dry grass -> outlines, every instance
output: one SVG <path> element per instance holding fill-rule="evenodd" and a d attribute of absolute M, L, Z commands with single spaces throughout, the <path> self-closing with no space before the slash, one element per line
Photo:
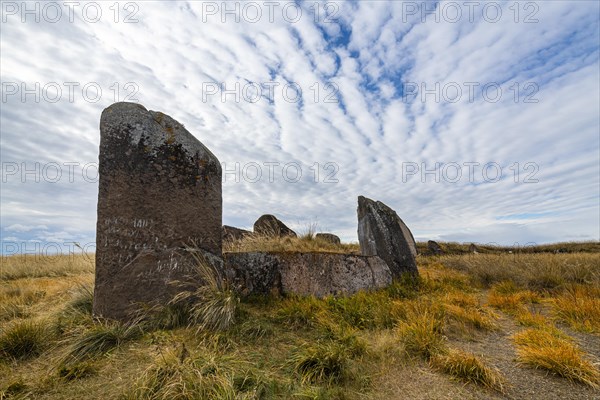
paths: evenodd
<path fill-rule="evenodd" d="M 407 307 L 407 314 L 406 319 L 400 322 L 397 327 L 397 332 L 403 345 L 408 354 L 413 356 L 417 356 L 427 360 L 436 355 L 447 353 L 446 340 L 443 334 L 444 330 L 444 314 L 443 309 L 434 305 L 421 302 L 411 302 Z"/>
<path fill-rule="evenodd" d="M 516 311 L 515 318 L 520 325 L 537 328 L 544 329 L 551 325 L 547 318 L 539 312 L 532 312 L 524 307 Z"/>
<path fill-rule="evenodd" d="M 590 362 L 584 359 L 584 354 L 574 343 L 547 330 L 531 328 L 514 335 L 514 340 L 517 345 L 518 362 L 550 371 L 566 378 L 572 381 L 583 383 L 598 389 L 600 383 L 600 371 Z"/>
<path fill-rule="evenodd" d="M 548 277 L 535 281 L 539 266 L 515 262 L 513 255 L 494 255 L 500 267 L 491 266 L 490 304 L 484 300 L 479 262 L 463 265 L 466 256 L 418 257 L 421 279 L 396 282 L 387 289 L 321 299 L 294 296 L 249 298 L 228 297 L 228 287 L 213 270 L 199 278 L 201 291 L 180 300 L 160 309 L 159 323 L 129 329 L 121 325 L 95 322 L 91 315 L 91 268 L 73 268 L 88 265 L 86 259 L 45 271 L 26 265 L 22 271 L 15 270 L 0 282 L 0 333 L 15 324 L 42 322 L 45 334 L 43 345 L 23 358 L 10 356 L 0 364 L 0 395 L 46 399 L 95 398 L 173 399 L 196 398 L 254 399 L 289 398 L 333 399 L 402 398 L 413 392 L 425 397 L 421 384 L 434 382 L 437 397 L 449 396 L 469 398 L 490 397 L 497 395 L 477 387 L 501 390 L 502 381 L 492 363 L 484 362 L 489 354 L 477 356 L 448 348 L 477 345 L 472 338 L 490 340 L 489 330 L 505 328 L 504 320 L 495 320 L 500 311 L 492 311 L 489 305 L 508 312 L 516 321 L 559 342 L 559 350 L 538 349 L 530 343 L 517 344 L 519 351 L 534 350 L 552 356 L 547 368 L 538 358 L 527 365 L 562 371 L 569 379 L 594 381 L 597 377 L 586 368 L 585 355 L 541 313 L 551 305 L 555 317 L 590 333 L 595 327 L 598 293 L 597 269 L 586 255 L 537 255 L 540 264 L 547 265 L 548 256 L 563 260 L 549 275 L 567 273 L 556 287 Z M 244 250 L 315 251 L 345 252 L 358 246 L 322 244 L 309 232 L 298 239 L 278 238 L 256 243 L 246 241 Z M 192 317 L 192 305 L 202 304 L 209 309 L 197 308 L 197 317 Z M 512 382 L 505 382 L 509 396 L 513 394 Z M 405 377 L 398 386 L 393 381 L 400 374 Z M 494 260 L 487 255 L 477 254 L 478 259 Z M 455 380 L 477 384 L 463 386 Z M 52 265 L 69 260 L 60 257 Z"/>
<path fill-rule="evenodd" d="M 198 331 L 206 330 L 215 331 L 222 331 L 227 329 L 235 323 L 236 312 L 239 304 L 239 298 L 222 275 L 217 265 L 210 261 L 204 252 L 196 248 L 186 248 L 192 256 L 195 264 L 194 276 L 190 277 L 197 287 L 193 290 L 182 290 L 171 302 L 171 306 L 177 306 L 181 309 L 186 310 L 184 314 L 189 316 L 189 324 L 195 326 Z"/>
<path fill-rule="evenodd" d="M 600 242 L 588 241 L 582 242 L 567 242 L 539 245 L 509 246 L 501 246 L 490 244 L 476 244 L 478 253 L 485 254 L 506 254 L 510 252 L 513 254 L 525 254 L 548 253 L 553 253 L 557 252 L 564 253 L 600 253 Z M 470 243 L 446 242 L 439 242 L 445 254 L 461 255 L 470 253 L 469 249 Z M 417 248 L 420 254 L 430 254 L 426 242 L 417 242 Z"/>
<path fill-rule="evenodd" d="M 478 330 L 489 331 L 496 330 L 498 327 L 494 320 L 496 317 L 493 313 L 483 308 L 477 307 L 473 307 L 465 308 L 457 305 L 449 304 L 445 304 L 444 307 L 446 314 L 455 321 Z"/>
<path fill-rule="evenodd" d="M 439 258 L 440 262 L 453 268 L 468 273 L 475 282 L 485 287 L 504 281 L 513 281 L 516 286 L 526 289 L 539 291 L 560 289 L 567 284 L 577 283 L 591 285 L 600 285 L 600 268 L 598 254 L 592 253 L 558 254 L 547 254 L 477 254 L 461 256 L 448 256 Z"/>
<path fill-rule="evenodd" d="M 146 369 L 130 391 L 123 397 L 126 399 L 163 400 L 208 399 L 236 399 L 235 383 L 231 369 L 223 366 L 214 356 L 201 358 L 195 355 L 190 355 L 184 345 L 179 352 L 171 349 L 160 353 L 153 363 Z"/>
<path fill-rule="evenodd" d="M 536 293 L 529 290 L 519 290 L 512 281 L 505 281 L 493 285 L 488 295 L 488 304 L 510 314 L 515 314 L 523 311 L 526 305 L 540 303 L 541 297 Z"/>
<path fill-rule="evenodd" d="M 436 355 L 431 358 L 430 363 L 433 367 L 442 371 L 462 381 L 479 385 L 504 393 L 504 379 L 498 370 L 488 366 L 478 357 L 472 354 L 457 350 L 451 350 L 446 354 Z"/>
<path fill-rule="evenodd" d="M 43 349 L 48 346 L 49 342 L 52 340 L 50 332 L 47 325 L 44 321 L 22 320 L 18 320 L 3 327 L 0 333 L 0 360 L 15 360 L 31 358 L 40 355 Z"/>
<path fill-rule="evenodd" d="M 555 314 L 557 318 L 566 322 L 575 329 L 583 332 L 600 334 L 600 287 L 594 287 L 579 285 L 573 285 L 568 288 L 556 298 L 552 302 Z"/>
<path fill-rule="evenodd" d="M 328 384 L 336 383 L 342 380 L 347 373 L 348 365 L 350 359 L 348 349 L 339 343 L 333 342 L 318 342 L 314 344 L 306 344 L 301 347 L 295 352 L 290 361 L 303 384 L 323 383 Z"/>
<path fill-rule="evenodd" d="M 45 277 L 55 277 L 70 276 L 84 274 L 90 274 L 94 272 L 94 262 L 93 255 L 54 255 L 50 256 L 38 255 L 24 255 L 0 256 L 0 280 L 12 280 L 24 278 Z"/>
<path fill-rule="evenodd" d="M 252 252 L 256 251 L 265 252 L 319 252 L 342 253 L 359 253 L 359 248 L 358 244 L 343 244 L 337 245 L 315 237 L 313 233 L 309 232 L 299 237 L 283 237 L 261 236 L 257 235 L 247 236 L 242 239 L 224 243 L 223 248 L 223 252 Z"/>

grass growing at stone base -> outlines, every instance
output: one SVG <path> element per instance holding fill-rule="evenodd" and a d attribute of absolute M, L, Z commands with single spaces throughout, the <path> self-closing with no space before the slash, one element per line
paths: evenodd
<path fill-rule="evenodd" d="M 22 329 L 15 337 L 21 340 L 37 336 L 39 346 L 18 356 L 0 357 L 0 397 L 17 396 L 40 399 L 105 398 L 142 399 L 346 399 L 401 398 L 423 392 L 423 379 L 427 381 L 428 398 L 469 397 L 486 398 L 503 395 L 519 398 L 510 381 L 487 354 L 461 350 L 470 343 L 499 333 L 506 335 L 502 319 L 514 320 L 517 332 L 540 331 L 559 343 L 560 352 L 538 347 L 540 340 L 514 338 L 513 349 L 520 359 L 513 366 L 521 375 L 536 366 L 560 373 L 567 380 L 579 382 L 584 387 L 597 382 L 592 359 L 560 328 L 568 325 L 581 330 L 581 335 L 595 334 L 595 308 L 584 306 L 597 299 L 597 267 L 592 266 L 592 259 L 580 254 L 547 254 L 561 261 L 538 254 L 524 264 L 507 255 L 485 259 L 510 269 L 503 272 L 490 263 L 489 279 L 482 279 L 481 261 L 470 262 L 468 256 L 418 257 L 421 279 L 400 281 L 385 289 L 343 297 L 278 297 L 228 298 L 225 286 L 214 291 L 216 302 L 210 307 L 213 323 L 202 326 L 203 317 L 193 318 L 189 305 L 173 304 L 147 313 L 157 320 L 141 319 L 138 324 L 126 325 L 94 320 L 91 315 L 91 276 L 85 268 L 75 275 L 29 276 L 0 281 L 0 307 L 18 304 L 23 312 L 6 314 L 0 321 L 0 338 L 14 325 L 42 327 L 43 336 L 29 335 L 36 330 Z M 545 266 L 565 273 L 559 286 L 549 285 L 547 277 L 534 277 Z M 396 382 L 401 373 L 402 388 L 387 384 Z"/>

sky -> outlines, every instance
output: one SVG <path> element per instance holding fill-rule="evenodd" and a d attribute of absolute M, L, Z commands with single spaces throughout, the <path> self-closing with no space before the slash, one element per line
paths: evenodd
<path fill-rule="evenodd" d="M 98 186 L 99 121 L 102 110 L 116 101 L 132 101 L 174 117 L 217 156 L 223 167 L 223 224 L 250 229 L 260 214 L 273 214 L 300 233 L 312 227 L 339 235 L 344 241 L 357 242 L 357 197 L 361 195 L 384 202 L 396 211 L 417 239 L 517 245 L 563 241 L 600 240 L 600 3 L 596 1 L 553 1 L 532 2 L 394 1 L 294 2 L 280 1 L 2 2 L 0 35 L 2 98 L 0 119 L 2 176 L 0 233 L 3 253 L 66 251 L 76 243 L 93 252 Z"/>

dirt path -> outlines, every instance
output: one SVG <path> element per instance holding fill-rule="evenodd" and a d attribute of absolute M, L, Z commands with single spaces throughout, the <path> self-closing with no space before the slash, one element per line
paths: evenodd
<path fill-rule="evenodd" d="M 501 318 L 497 321 L 500 327 L 498 331 L 482 336 L 473 342 L 453 341 L 451 345 L 478 355 L 482 355 L 489 365 L 498 368 L 507 379 L 506 398 L 513 399 L 566 400 L 600 400 L 600 392 L 584 385 L 570 382 L 566 379 L 544 371 L 518 365 L 516 361 L 516 350 L 510 336 L 524 328 L 517 326 L 511 318 L 499 312 Z M 569 332 L 582 345 L 582 349 L 589 353 L 598 343 L 597 338 L 590 335 Z"/>

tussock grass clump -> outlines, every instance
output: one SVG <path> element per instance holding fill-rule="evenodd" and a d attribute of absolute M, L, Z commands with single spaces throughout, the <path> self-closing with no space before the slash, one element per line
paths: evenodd
<path fill-rule="evenodd" d="M 458 291 L 454 291 L 445 295 L 443 299 L 444 310 L 449 318 L 455 322 L 463 325 L 463 328 L 470 327 L 479 330 L 490 331 L 499 328 L 495 322 L 497 315 L 490 310 L 481 306 L 477 298 L 474 294 L 466 293 Z"/>
<path fill-rule="evenodd" d="M 351 296 L 345 297 L 338 297 L 330 296 L 325 299 L 326 305 L 330 312 L 350 326 L 360 329 L 374 328 L 379 325 L 388 325 L 390 324 L 380 320 L 380 316 L 386 316 L 379 312 L 381 308 L 387 306 L 377 294 L 373 293 L 369 293 L 361 291 Z"/>
<path fill-rule="evenodd" d="M 332 384 L 340 382 L 345 376 L 347 372 L 350 356 L 346 346 L 339 343 L 329 341 L 327 342 L 317 342 L 316 344 L 304 345 L 292 356 L 291 361 L 303 384 L 320 383 Z"/>
<path fill-rule="evenodd" d="M 92 308 L 93 294 L 91 286 L 80 285 L 72 292 L 72 297 L 65 306 L 54 314 L 53 328 L 57 335 L 61 335 L 66 334 L 70 335 L 76 330 L 80 331 L 86 327 L 91 327 L 95 324 L 92 314 Z"/>
<path fill-rule="evenodd" d="M 181 352 L 170 350 L 160 354 L 152 364 L 144 372 L 131 391 L 123 397 L 132 400 L 140 399 L 151 400 L 218 399 L 236 399 L 236 392 L 250 392 L 254 390 L 260 393 L 260 382 L 243 379 L 235 379 L 231 368 L 227 368 L 217 361 L 215 357 L 193 357 L 185 351 Z"/>
<path fill-rule="evenodd" d="M 527 290 L 519 290 L 513 281 L 505 281 L 493 285 L 488 295 L 488 304 L 510 314 L 514 314 L 522 311 L 526 304 L 535 304 L 540 302 L 541 300 L 540 296 L 534 292 Z"/>
<path fill-rule="evenodd" d="M 584 354 L 577 346 L 567 339 L 554 334 L 550 330 L 545 330 L 530 328 L 514 335 L 513 339 L 517 345 L 518 360 L 520 363 L 547 370 L 555 373 L 572 381 L 586 384 L 595 388 L 600 387 L 600 371 L 591 363 L 583 358 Z"/>
<path fill-rule="evenodd" d="M 113 349 L 118 347 L 124 343 L 141 337 L 143 333 L 142 326 L 136 322 L 126 324 L 110 321 L 98 322 L 89 330 L 84 333 L 72 343 L 66 355 L 61 362 L 61 366 L 73 365 L 107 353 Z"/>
<path fill-rule="evenodd" d="M 472 354 L 457 350 L 452 350 L 445 354 L 438 354 L 433 356 L 430 361 L 431 366 L 465 382 L 471 383 L 492 389 L 502 393 L 504 392 L 503 383 L 504 380 L 498 370 L 487 366 L 480 358 Z"/>
<path fill-rule="evenodd" d="M 443 334 L 444 328 L 444 314 L 443 309 L 424 303 L 414 303 L 408 308 L 406 319 L 400 322 L 396 328 L 398 333 L 407 353 L 413 356 L 418 356 L 428 361 L 432 356 L 447 353 L 446 340 Z"/>
<path fill-rule="evenodd" d="M 79 284 L 73 291 L 73 295 L 71 299 L 68 304 L 68 308 L 77 312 L 92 315 L 93 295 L 93 288 L 91 284 L 87 285 L 83 284 Z"/>
<path fill-rule="evenodd" d="M 46 324 L 42 321 L 24 320 L 19 320 L 4 326 L 0 334 L 0 358 L 19 360 L 34 357 L 40 355 L 42 351 L 47 344 L 51 336 Z"/>
<path fill-rule="evenodd" d="M 357 329 L 346 324 L 341 324 L 337 323 L 332 320 L 322 320 L 320 326 L 324 338 L 330 340 L 339 344 L 345 348 L 350 357 L 360 357 L 366 354 L 368 350 L 368 346 L 365 340 L 358 336 L 358 332 Z"/>
<path fill-rule="evenodd" d="M 556 298 L 552 302 L 554 313 L 558 319 L 566 322 L 575 329 L 583 332 L 594 333 L 600 333 L 600 289 L 597 287 L 578 285 L 573 285 L 568 288 Z"/>
<path fill-rule="evenodd" d="M 28 392 L 28 386 L 24 383 L 22 379 L 18 379 L 10 382 L 4 386 L 0 388 L 0 399 L 12 399 L 10 398 L 19 399 L 26 399 L 30 398 L 31 393 Z"/>
<path fill-rule="evenodd" d="M 319 316 L 320 315 L 325 312 L 325 305 L 323 301 L 312 296 L 291 296 L 283 300 L 275 315 L 275 319 L 295 327 L 308 327 L 317 325 Z"/>
<path fill-rule="evenodd" d="M 553 327 L 550 323 L 545 316 L 538 312 L 530 312 L 527 308 L 523 307 L 516 312 L 515 315 L 516 320 L 520 325 L 542 329 L 546 329 L 549 327 Z"/>
<path fill-rule="evenodd" d="M 498 327 L 494 321 L 495 315 L 484 309 L 479 307 L 463 307 L 452 304 L 445 304 L 444 307 L 446 314 L 453 320 L 457 322 L 476 329 L 478 330 L 489 331 L 496 330 Z"/>
<path fill-rule="evenodd" d="M 211 262 L 203 251 L 197 248 L 188 247 L 187 251 L 191 254 L 195 262 L 195 275 L 189 278 L 197 282 L 196 290 L 182 290 L 169 304 L 177 312 L 171 316 L 176 318 L 174 325 L 180 323 L 179 319 L 188 316 L 190 325 L 195 325 L 198 331 L 204 330 L 213 331 L 221 331 L 229 329 L 235 323 L 240 298 L 230 286 L 215 263 Z"/>

